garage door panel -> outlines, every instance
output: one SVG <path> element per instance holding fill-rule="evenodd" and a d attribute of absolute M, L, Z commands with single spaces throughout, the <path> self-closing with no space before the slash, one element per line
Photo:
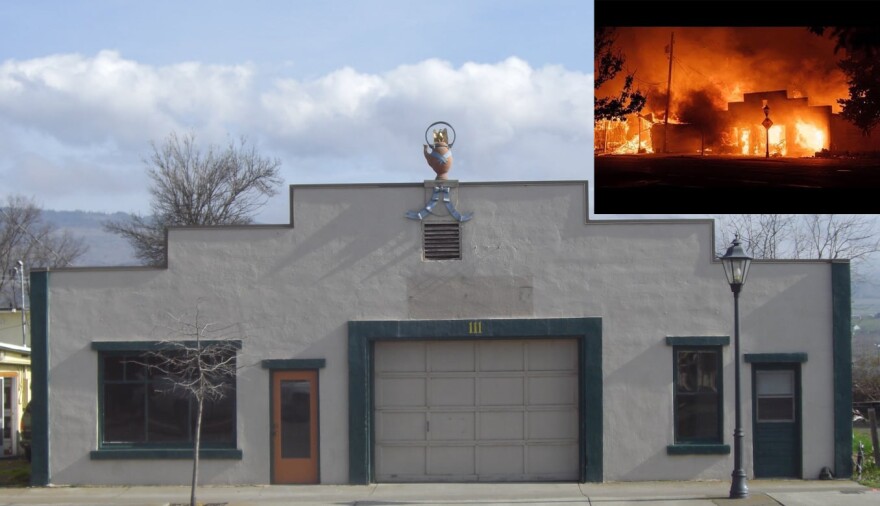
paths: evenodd
<path fill-rule="evenodd" d="M 426 441 L 427 413 L 421 412 L 380 412 L 377 416 L 377 438 L 381 440 L 398 442 L 405 441 Z"/>
<path fill-rule="evenodd" d="M 524 412 L 520 411 L 509 412 L 499 411 L 483 412 L 480 415 L 480 424 L 479 439 L 487 441 L 500 440 L 523 440 L 525 436 Z"/>
<path fill-rule="evenodd" d="M 528 384 L 529 404 L 534 405 L 572 405 L 576 404 L 577 398 L 577 388 L 576 377 L 570 376 L 543 376 L 528 378 Z"/>
<path fill-rule="evenodd" d="M 577 346 L 575 342 L 570 340 L 550 340 L 546 341 L 529 342 L 527 346 L 528 360 L 528 370 L 531 371 L 576 371 L 578 366 L 577 357 Z"/>
<path fill-rule="evenodd" d="M 524 401 L 524 379 L 521 375 L 517 377 L 500 377 L 480 378 L 479 383 L 479 402 L 480 406 L 494 406 L 523 405 Z"/>
<path fill-rule="evenodd" d="M 465 342 L 451 342 L 449 343 L 433 343 L 429 345 L 430 369 L 433 372 L 471 372 L 475 371 L 475 343 Z"/>
<path fill-rule="evenodd" d="M 478 447 L 478 474 L 487 477 L 497 477 L 508 475 L 521 476 L 525 474 L 525 458 L 524 453 L 525 449 L 525 445 L 498 446 L 493 445 Z"/>
<path fill-rule="evenodd" d="M 375 369 L 377 373 L 390 372 L 423 372 L 427 370 L 426 363 L 426 347 L 425 343 L 417 342 L 410 342 L 390 343 L 376 342 L 375 363 Z"/>
<path fill-rule="evenodd" d="M 426 447 L 414 446 L 385 446 L 377 448 L 377 474 L 382 479 L 389 479 L 402 478 L 408 476 L 424 476 L 426 473 Z"/>
<path fill-rule="evenodd" d="M 426 397 L 425 393 L 426 379 L 422 378 L 387 378 L 378 380 L 376 387 L 376 408 L 399 407 L 422 407 L 426 406 Z"/>
<path fill-rule="evenodd" d="M 527 452 L 527 463 L 529 474 L 558 476 L 558 479 L 576 479 L 578 466 L 578 453 L 576 445 L 529 445 Z"/>
<path fill-rule="evenodd" d="M 577 416 L 574 410 L 570 409 L 566 410 L 532 411 L 528 413 L 528 433 L 529 439 L 569 439 L 577 440 L 578 432 Z"/>
<path fill-rule="evenodd" d="M 432 441 L 473 441 L 475 437 L 476 414 L 472 412 L 432 412 L 430 422 L 430 431 L 429 436 Z"/>
<path fill-rule="evenodd" d="M 580 477 L 577 348 L 575 340 L 478 340 L 474 341 L 423 341 L 400 352 L 395 346 L 414 344 L 406 342 L 377 343 L 375 360 L 384 366 L 374 374 L 376 477 L 378 481 L 497 481 L 576 480 Z M 393 360 L 414 360 L 416 365 L 394 365 Z"/>
<path fill-rule="evenodd" d="M 479 362 L 481 371 L 491 372 L 512 371 L 522 371 L 525 369 L 524 360 L 524 344 L 520 342 L 503 341 L 501 342 L 483 343 L 480 348 L 480 355 Z"/>
<path fill-rule="evenodd" d="M 451 446 L 439 447 L 433 446 L 429 448 L 428 457 L 428 473 L 432 475 L 449 475 L 460 476 L 475 475 L 475 448 L 472 446 Z"/>
<path fill-rule="evenodd" d="M 474 386 L 475 382 L 475 378 L 437 378 L 435 377 L 430 379 L 430 406 L 466 406 L 470 407 L 475 405 L 475 390 Z"/>

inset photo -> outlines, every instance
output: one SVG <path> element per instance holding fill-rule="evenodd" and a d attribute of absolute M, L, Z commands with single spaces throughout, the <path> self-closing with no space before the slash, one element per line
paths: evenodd
<path fill-rule="evenodd" d="M 861 198 L 880 191 L 880 39 L 876 27 L 810 26 L 596 26 L 594 54 L 595 102 L 594 143 L 596 213 L 816 212 L 829 210 L 856 212 L 877 210 Z"/>

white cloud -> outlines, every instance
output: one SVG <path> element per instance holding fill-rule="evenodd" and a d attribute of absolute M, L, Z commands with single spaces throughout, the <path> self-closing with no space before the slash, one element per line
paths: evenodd
<path fill-rule="evenodd" d="M 115 51 L 103 51 L 92 57 L 72 54 L 0 63 L 0 133 L 6 137 L 0 144 L 9 148 L 0 153 L 0 179 L 14 182 L 12 190 L 0 185 L 0 193 L 46 194 L 42 200 L 52 209 L 55 202 L 70 202 L 73 196 L 119 189 L 119 210 L 129 211 L 128 202 L 145 202 L 146 188 L 125 187 L 125 180 L 144 181 L 139 176 L 151 141 L 161 141 L 170 131 L 194 131 L 202 141 L 221 142 L 228 136 L 246 135 L 262 152 L 280 157 L 287 182 L 335 182 L 418 181 L 434 177 L 421 155 L 425 127 L 437 120 L 449 121 L 456 129 L 455 166 L 449 176 L 462 180 L 565 179 L 586 178 L 592 159 L 591 75 L 557 66 L 534 68 L 515 56 L 497 63 L 468 63 L 456 68 L 446 61 L 431 59 L 378 74 L 366 74 L 348 66 L 314 79 L 294 79 L 265 74 L 252 64 L 221 66 L 191 62 L 159 67 L 128 60 Z M 26 177 L 19 174 L 24 167 L 35 174 Z M 110 195 L 99 197 L 111 203 Z"/>
<path fill-rule="evenodd" d="M 107 138 L 123 145 L 140 147 L 152 137 L 166 135 L 170 130 L 194 127 L 211 127 L 235 118 L 243 96 L 250 89 L 252 70 L 246 66 L 213 66 L 196 63 L 184 63 L 158 68 L 124 59 L 116 51 L 102 51 L 92 58 L 76 54 L 57 55 L 24 61 L 9 60 L 0 65 L 0 112 L 6 121 L 13 122 L 20 127 L 34 129 L 56 138 L 62 142 L 79 145 L 104 142 Z"/>

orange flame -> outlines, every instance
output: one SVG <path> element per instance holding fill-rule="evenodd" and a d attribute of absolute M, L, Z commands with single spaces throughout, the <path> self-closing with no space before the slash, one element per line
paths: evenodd
<path fill-rule="evenodd" d="M 808 149 L 813 152 L 821 151 L 825 146 L 825 140 L 826 136 L 824 130 L 814 125 L 799 121 L 795 124 L 796 132 L 796 143 L 800 146 Z"/>

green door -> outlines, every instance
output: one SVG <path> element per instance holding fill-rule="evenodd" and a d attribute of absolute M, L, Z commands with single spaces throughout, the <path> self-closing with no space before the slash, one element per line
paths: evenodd
<path fill-rule="evenodd" d="M 754 440 L 754 474 L 756 478 L 801 478 L 801 471 L 800 364 L 762 364 L 753 368 L 753 418 Z"/>

